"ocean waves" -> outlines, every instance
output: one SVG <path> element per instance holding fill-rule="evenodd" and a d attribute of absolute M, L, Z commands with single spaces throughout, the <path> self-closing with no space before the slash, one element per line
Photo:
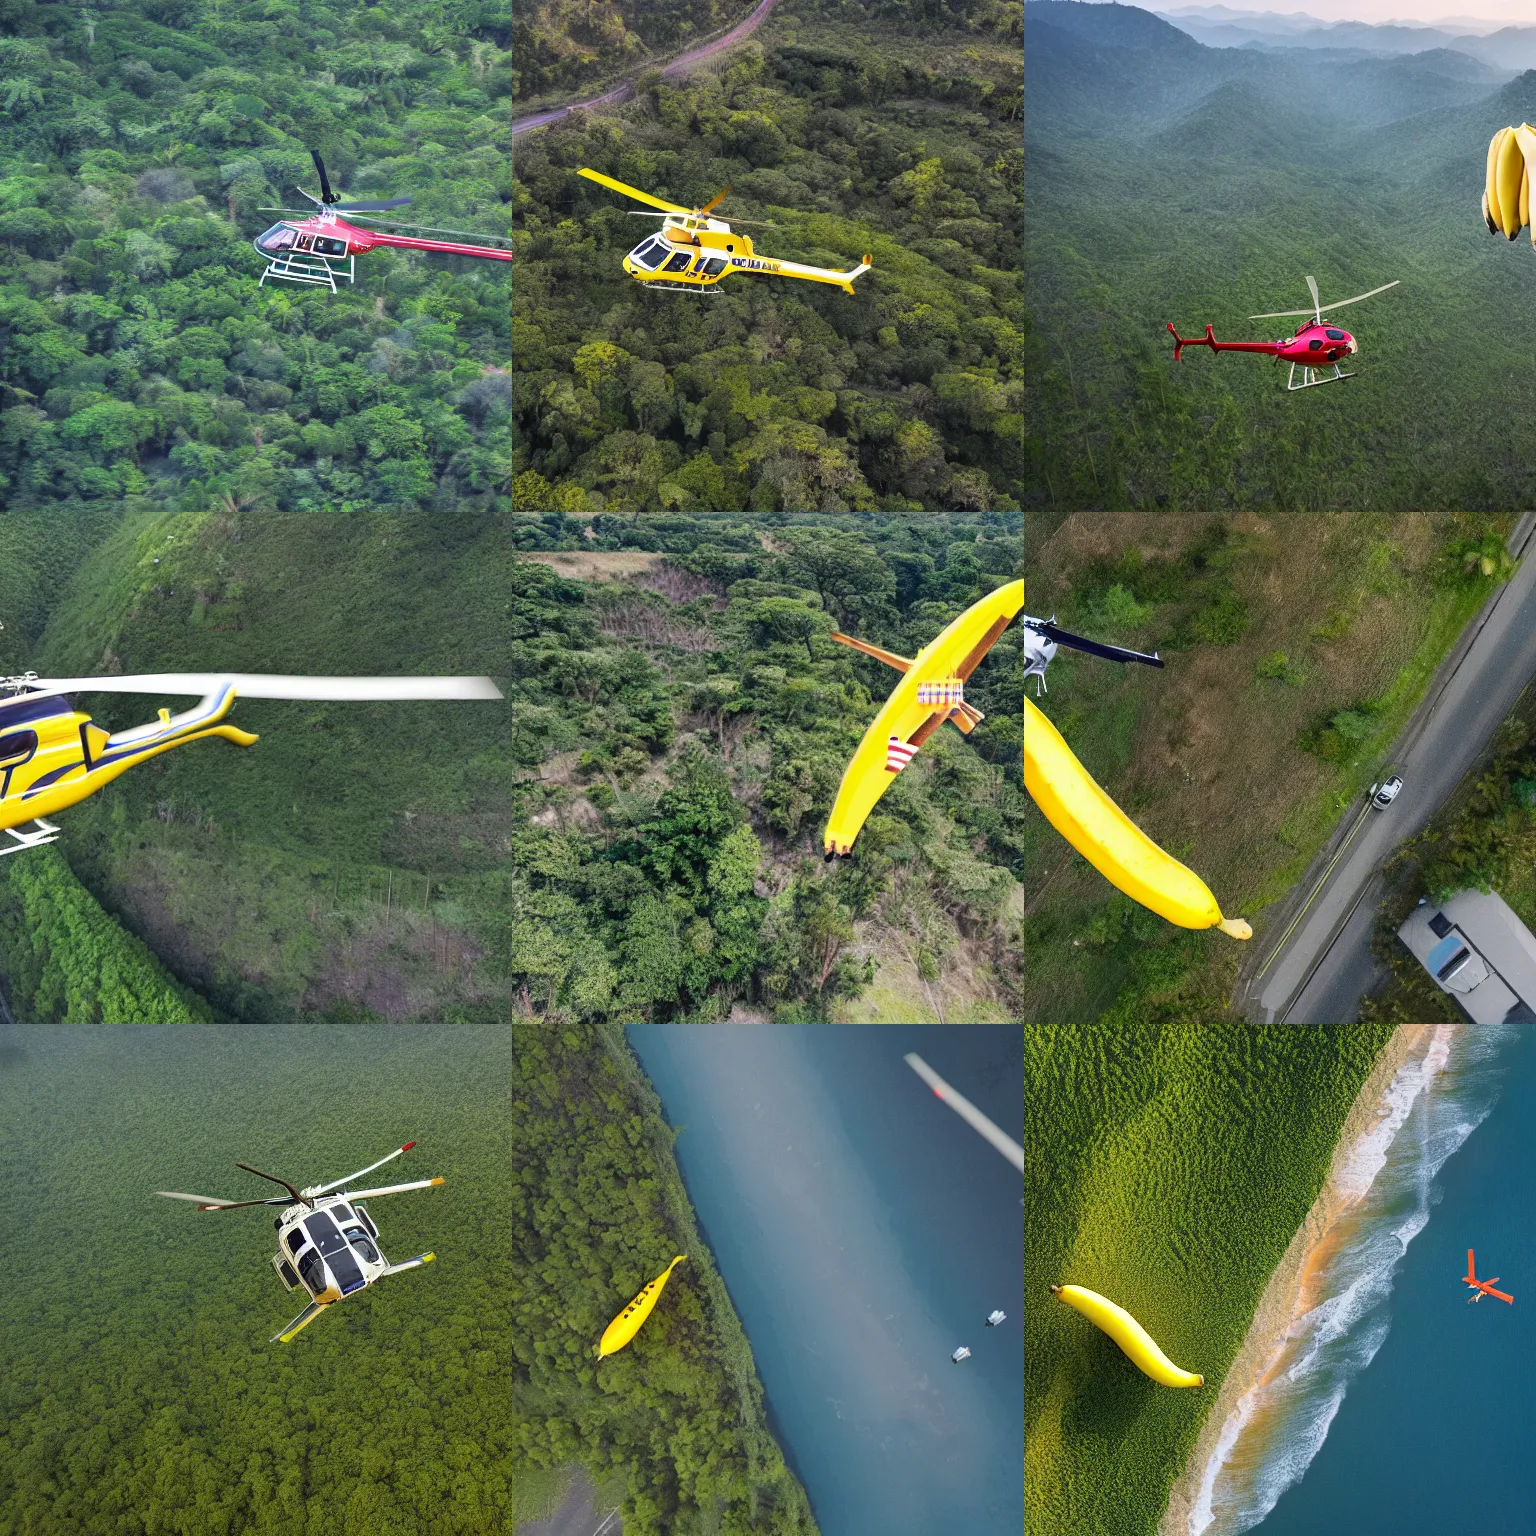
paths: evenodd
<path fill-rule="evenodd" d="M 1390 1292 L 1407 1247 L 1429 1222 L 1436 1174 L 1492 1109 L 1499 1087 L 1501 1048 L 1513 1037 L 1510 1030 L 1436 1025 L 1425 1048 L 1404 1061 L 1385 1088 L 1369 1125 L 1338 1153 L 1308 1225 L 1314 1236 L 1302 1260 L 1287 1308 L 1275 1314 L 1272 1342 L 1258 1353 L 1261 1364 L 1229 1413 L 1202 1473 L 1189 1518 L 1188 1536 L 1236 1536 L 1259 1525 L 1319 1452 L 1352 1381 L 1369 1365 L 1390 1331 Z"/>

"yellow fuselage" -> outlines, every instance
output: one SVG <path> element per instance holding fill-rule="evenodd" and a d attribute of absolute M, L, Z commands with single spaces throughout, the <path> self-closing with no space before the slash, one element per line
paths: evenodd
<path fill-rule="evenodd" d="M 110 735 L 58 695 L 38 699 L 24 694 L 0 704 L 0 831 L 48 816 L 83 800 L 135 764 L 192 740 L 215 735 L 247 747 L 258 737 L 220 722 L 233 705 L 236 690 L 226 684 L 186 713 L 173 717 L 164 709 L 157 723 Z"/>

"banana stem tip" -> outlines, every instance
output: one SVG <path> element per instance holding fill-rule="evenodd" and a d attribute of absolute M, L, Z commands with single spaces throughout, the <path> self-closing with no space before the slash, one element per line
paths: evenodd
<path fill-rule="evenodd" d="M 1238 940 L 1249 940 L 1252 936 L 1252 928 L 1245 920 L 1223 918 L 1217 926 L 1223 931 Z"/>

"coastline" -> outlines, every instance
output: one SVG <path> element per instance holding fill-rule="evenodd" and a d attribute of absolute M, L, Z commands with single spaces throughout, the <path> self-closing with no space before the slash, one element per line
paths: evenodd
<path fill-rule="evenodd" d="M 1345 1119 L 1323 1186 L 1268 1282 L 1244 1339 L 1170 1495 L 1157 1536 L 1188 1536 L 1207 1467 L 1218 1451 L 1223 1432 L 1245 1394 L 1259 1384 L 1274 1367 L 1290 1325 L 1315 1302 L 1310 1285 L 1345 1234 L 1345 1220 L 1361 1196 L 1341 1189 L 1341 1178 L 1358 1143 L 1389 1115 L 1386 1095 L 1403 1066 L 1427 1055 L 1439 1029 L 1458 1026 L 1418 1024 L 1399 1026 L 1384 1047 Z"/>

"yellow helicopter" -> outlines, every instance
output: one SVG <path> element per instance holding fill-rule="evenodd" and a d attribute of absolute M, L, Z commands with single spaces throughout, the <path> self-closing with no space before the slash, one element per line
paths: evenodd
<path fill-rule="evenodd" d="M 259 737 L 222 721 L 239 696 L 319 701 L 498 699 L 503 697 L 488 677 L 333 678 L 252 674 L 160 674 L 47 680 L 28 673 L 0 679 L 0 827 L 13 841 L 0 856 L 54 841 L 60 829 L 45 818 L 82 800 L 137 763 L 191 741 L 215 735 L 247 748 Z M 61 695 L 88 692 L 114 692 L 156 695 L 202 695 L 200 703 L 179 715 L 161 708 L 157 722 L 110 734 Z M 32 821 L 36 831 L 17 830 Z"/>
<path fill-rule="evenodd" d="M 660 229 L 636 246 L 622 259 L 625 272 L 638 281 L 656 290 L 703 294 L 732 272 L 751 272 L 805 279 L 837 285 L 852 297 L 854 280 L 872 268 L 872 255 L 865 254 L 861 265 L 844 272 L 756 255 L 750 237 L 733 232 L 730 224 L 709 214 L 731 192 L 729 186 L 704 206 L 690 210 L 652 196 L 586 167 L 577 174 L 663 211 L 660 215 L 630 211 L 630 216 L 664 218 Z M 740 223 L 760 224 L 764 221 L 736 220 Z"/>

